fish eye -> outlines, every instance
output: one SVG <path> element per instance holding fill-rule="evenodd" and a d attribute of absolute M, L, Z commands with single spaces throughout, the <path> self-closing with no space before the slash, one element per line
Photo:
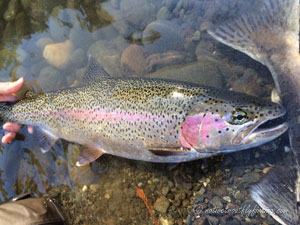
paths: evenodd
<path fill-rule="evenodd" d="M 239 125 L 244 123 L 248 121 L 249 119 L 246 112 L 240 109 L 237 109 L 232 113 L 231 118 L 231 123 L 235 125 Z"/>

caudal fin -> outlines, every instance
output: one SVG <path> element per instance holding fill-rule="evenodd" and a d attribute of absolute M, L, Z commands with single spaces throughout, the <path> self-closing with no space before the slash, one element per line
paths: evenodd
<path fill-rule="evenodd" d="M 275 48 L 282 48 L 282 43 L 291 44 L 291 39 L 293 47 L 298 48 L 298 35 L 299 31 L 298 12 L 298 0 L 264 0 L 255 12 L 242 15 L 235 20 L 226 22 L 212 29 L 208 30 L 208 33 L 217 40 L 231 47 L 247 54 L 254 59 L 265 65 L 266 64 L 265 60 L 272 52 Z"/>
<path fill-rule="evenodd" d="M 297 168 L 290 165 L 286 167 L 274 167 L 266 176 L 263 180 L 252 188 L 251 193 L 252 198 L 261 206 L 261 208 L 271 215 L 277 221 L 282 224 L 289 225 L 295 225 L 299 224 L 299 220 L 297 208 L 296 196 L 295 192 L 296 188 L 296 182 L 298 178 L 297 172 Z"/>

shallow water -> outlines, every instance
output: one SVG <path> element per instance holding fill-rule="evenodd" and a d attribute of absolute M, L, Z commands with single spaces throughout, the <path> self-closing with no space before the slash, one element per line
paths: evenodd
<path fill-rule="evenodd" d="M 134 76 L 166 78 L 193 82 L 246 93 L 268 99 L 274 85 L 269 71 L 263 66 L 244 55 L 213 40 L 206 32 L 208 28 L 222 21 L 235 17 L 238 11 L 248 10 L 252 1 L 164 0 L 122 0 L 101 1 L 87 0 L 83 1 L 71 0 L 60 1 L 56 0 L 16 0 L 8 1 L 0 0 L 0 33 L 1 37 L 0 54 L 0 81 L 6 81 L 23 76 L 28 83 L 26 88 L 32 88 L 36 91 L 48 91 L 76 85 L 80 82 L 87 63 L 88 55 L 92 55 L 112 76 Z M 80 149 L 76 144 L 59 141 L 52 151 L 42 154 L 39 148 L 38 141 L 23 128 L 20 133 L 25 136 L 25 140 L 18 140 L 9 145 L 1 145 L 0 170 L 1 179 L 0 188 L 1 201 L 4 202 L 18 194 L 30 191 L 39 196 L 47 194 L 54 198 L 69 224 L 153 224 L 154 222 L 144 202 L 137 194 L 137 187 L 144 191 L 150 208 L 154 206 L 154 218 L 162 224 L 277 224 L 271 217 L 261 211 L 249 195 L 251 185 L 259 181 L 271 166 L 280 162 L 286 155 L 282 147 L 288 144 L 285 136 L 261 147 L 231 154 L 187 163 L 175 164 L 158 164 L 141 162 L 105 155 L 90 165 L 80 168 L 75 166 Z"/>

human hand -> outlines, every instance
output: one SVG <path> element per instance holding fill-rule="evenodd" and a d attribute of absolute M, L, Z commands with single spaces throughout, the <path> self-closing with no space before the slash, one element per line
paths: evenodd
<path fill-rule="evenodd" d="M 12 82 L 0 82 L 0 102 L 14 102 L 18 100 L 18 99 L 15 95 L 16 92 L 20 91 L 24 83 L 24 80 L 25 79 L 21 78 L 16 81 Z M 3 129 L 10 131 L 2 137 L 2 143 L 11 143 L 16 136 L 17 132 L 21 129 L 22 125 L 10 122 L 6 122 L 3 126 Z M 27 128 L 30 133 L 32 132 L 32 128 Z"/>

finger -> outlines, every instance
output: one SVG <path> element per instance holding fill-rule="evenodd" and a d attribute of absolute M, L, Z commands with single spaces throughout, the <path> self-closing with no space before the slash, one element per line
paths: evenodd
<path fill-rule="evenodd" d="M 31 134 L 33 134 L 33 127 L 32 126 L 28 126 L 28 132 Z"/>
<path fill-rule="evenodd" d="M 21 78 L 16 81 L 12 82 L 0 82 L 0 94 L 10 94 L 18 92 L 22 87 L 24 83 L 24 79 L 22 78 Z"/>
<path fill-rule="evenodd" d="M 3 136 L 2 138 L 2 142 L 3 144 L 10 143 L 12 142 L 16 135 L 16 133 L 14 132 L 9 132 L 9 133 Z"/>
<path fill-rule="evenodd" d="M 14 102 L 18 100 L 16 96 L 6 94 L 4 95 L 0 95 L 0 102 Z"/>
<path fill-rule="evenodd" d="M 10 122 L 8 122 L 3 125 L 3 129 L 8 130 L 12 132 L 17 132 L 21 129 L 22 125 Z"/>

